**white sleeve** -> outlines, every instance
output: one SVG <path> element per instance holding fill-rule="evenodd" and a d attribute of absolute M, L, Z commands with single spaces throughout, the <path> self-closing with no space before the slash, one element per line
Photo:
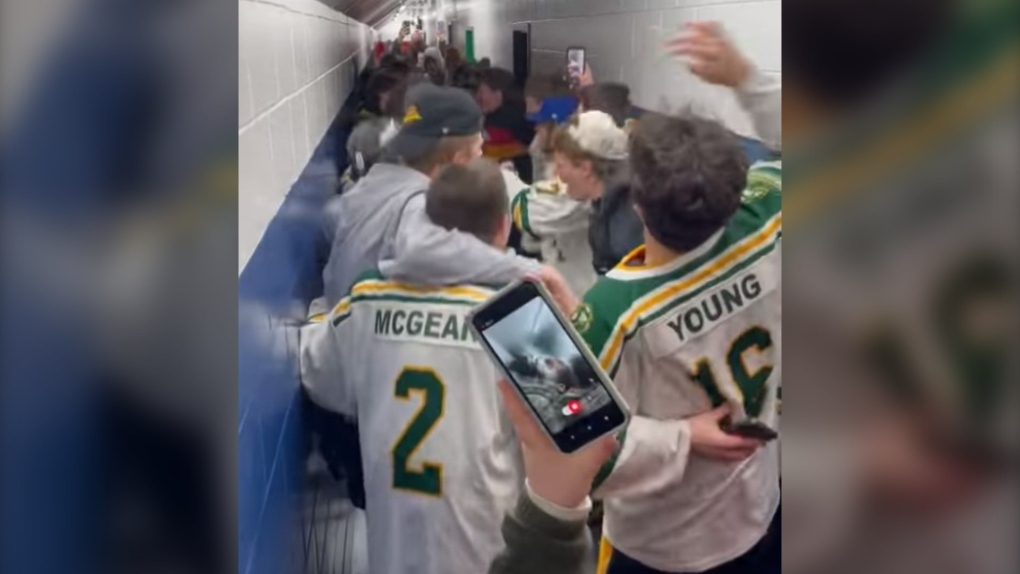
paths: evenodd
<path fill-rule="evenodd" d="M 300 329 L 299 340 L 300 379 L 310 398 L 318 405 L 327 410 L 352 417 L 356 416 L 354 383 L 349 375 L 352 357 L 357 353 L 355 347 L 357 338 L 351 331 L 350 315 L 351 311 L 349 298 L 343 298 L 324 319 L 310 321 Z"/>
<path fill-rule="evenodd" d="M 590 210 L 587 204 L 573 200 L 568 195 L 539 192 L 534 186 L 519 192 L 514 198 L 511 206 L 514 223 L 522 232 L 533 237 L 554 237 L 571 233 L 586 229 L 589 225 Z"/>
<path fill-rule="evenodd" d="M 686 420 L 658 420 L 642 416 L 633 416 L 625 430 L 619 434 L 617 452 L 602 468 L 593 484 L 593 496 L 597 498 L 623 498 L 648 495 L 676 482 L 684 474 L 690 454 L 690 427 Z M 624 356 L 613 379 L 622 396 L 632 405 L 638 404 L 640 394 L 638 390 L 642 377 L 638 363 L 630 361 Z"/>
<path fill-rule="evenodd" d="M 747 111 L 758 134 L 767 148 L 776 151 L 781 151 L 782 111 L 782 97 L 781 80 L 777 77 L 771 76 L 754 69 L 744 83 L 735 90 L 738 100 L 743 108 Z"/>
<path fill-rule="evenodd" d="M 684 474 L 690 453 L 690 430 L 687 422 L 682 420 L 661 421 L 645 417 L 633 417 L 625 431 L 619 435 L 618 451 L 603 467 L 594 484 L 593 498 L 622 498 L 648 495 L 676 482 Z"/>

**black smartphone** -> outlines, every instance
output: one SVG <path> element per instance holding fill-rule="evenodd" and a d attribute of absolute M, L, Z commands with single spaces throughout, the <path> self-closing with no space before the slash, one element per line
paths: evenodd
<path fill-rule="evenodd" d="M 571 47 L 567 49 L 566 58 L 567 72 L 572 84 L 576 83 L 585 70 L 586 64 L 586 50 L 582 47 Z"/>
<path fill-rule="evenodd" d="M 733 422 L 730 417 L 726 417 L 720 422 L 720 427 L 726 433 L 759 440 L 767 442 L 778 438 L 778 433 L 773 429 L 761 422 L 753 419 L 747 419 L 737 422 Z"/>
<path fill-rule="evenodd" d="M 548 293 L 540 283 L 524 279 L 507 287 L 472 312 L 469 325 L 479 342 L 506 375 L 561 452 L 568 453 L 577 451 L 604 435 L 621 429 L 629 421 L 629 411 L 624 401 L 570 322 L 561 313 Z"/>

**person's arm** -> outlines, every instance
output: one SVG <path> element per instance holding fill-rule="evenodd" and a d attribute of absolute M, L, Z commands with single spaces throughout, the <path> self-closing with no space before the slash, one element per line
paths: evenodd
<path fill-rule="evenodd" d="M 538 262 L 509 253 L 500 251 L 469 234 L 456 231 L 450 231 L 432 223 L 425 212 L 425 198 L 423 194 L 410 200 L 405 208 L 393 242 L 384 251 L 384 257 L 380 264 L 380 269 L 384 275 L 396 280 L 413 281 L 435 284 L 466 284 L 503 285 L 518 279 L 529 273 L 539 272 L 541 266 Z"/>
<path fill-rule="evenodd" d="M 648 495 L 678 481 L 684 474 L 691 456 L 695 454 L 720 460 L 735 461 L 748 457 L 762 444 L 757 441 L 727 434 L 719 427 L 719 422 L 730 413 L 729 404 L 685 419 L 659 420 L 641 415 L 638 389 L 645 374 L 624 348 L 618 348 L 619 359 L 615 360 L 605 351 L 618 325 L 617 317 L 626 307 L 612 283 L 604 281 L 597 284 L 583 298 L 588 311 L 582 320 L 580 314 L 575 314 L 575 325 L 594 355 L 602 358 L 604 368 L 617 363 L 616 369 L 611 371 L 614 383 L 629 405 L 632 415 L 629 425 L 617 435 L 617 449 L 600 470 L 592 484 L 593 496 L 600 498 L 611 497 L 618 498 Z"/>
<path fill-rule="evenodd" d="M 767 147 L 776 151 L 781 150 L 782 106 L 781 81 L 759 71 L 735 46 L 727 37 L 722 27 L 717 22 L 693 22 L 685 25 L 684 33 L 676 40 L 671 43 L 670 51 L 685 58 L 692 73 L 708 83 L 725 86 L 733 89 L 741 105 L 748 113 L 759 136 Z"/>
<path fill-rule="evenodd" d="M 564 454 L 559 451 L 531 415 L 528 407 L 505 380 L 499 386 L 503 401 L 521 444 L 527 480 L 516 507 L 505 516 L 502 532 L 506 546 L 490 565 L 489 574 L 587 574 L 593 571 L 593 555 L 586 521 L 591 505 L 588 493 L 591 481 L 600 466 L 614 450 L 614 438 L 606 435 L 576 454 Z"/>
<path fill-rule="evenodd" d="M 696 455 L 728 462 L 740 461 L 752 455 L 763 444 L 758 441 L 724 433 L 719 423 L 732 412 L 730 405 L 725 404 L 718 408 L 686 419 L 660 420 L 642 416 L 633 416 L 627 428 L 617 436 L 618 449 L 603 466 L 592 482 L 592 496 L 599 498 L 622 498 L 652 495 L 682 479 L 691 457 Z"/>
<path fill-rule="evenodd" d="M 782 134 L 782 97 L 781 80 L 777 77 L 770 76 L 761 72 L 752 66 L 751 70 L 745 80 L 735 88 L 735 93 L 743 108 L 747 111 L 758 134 L 765 146 L 772 150 L 777 151 L 781 150 Z"/>
<path fill-rule="evenodd" d="M 514 509 L 505 516 L 502 527 L 502 532 L 506 546 L 494 560 L 489 569 L 489 574 L 588 574 L 592 549 L 587 526 L 587 519 L 591 506 L 589 498 L 577 508 L 563 508 L 543 498 L 528 488 L 521 494 Z"/>
<path fill-rule="evenodd" d="M 350 331 L 351 304 L 349 298 L 343 298 L 325 317 L 315 318 L 302 327 L 299 333 L 299 342 L 300 382 L 311 400 L 324 409 L 351 417 L 356 415 L 354 395 L 351 383 L 345 375 L 343 368 L 346 356 L 350 356 L 357 351 L 353 347 L 356 343 L 356 338 Z"/>

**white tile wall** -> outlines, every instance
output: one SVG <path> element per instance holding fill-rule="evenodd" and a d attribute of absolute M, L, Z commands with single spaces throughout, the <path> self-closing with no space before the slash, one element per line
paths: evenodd
<path fill-rule="evenodd" d="M 372 34 L 368 27 L 314 0 L 239 0 L 239 80 L 238 84 L 239 134 L 239 272 L 243 269 L 291 186 L 298 177 L 353 86 L 353 78 L 369 53 Z"/>
<path fill-rule="evenodd" d="M 473 0 L 469 2 L 458 0 L 456 6 L 457 44 L 463 44 L 463 29 L 474 26 L 477 57 L 489 56 L 495 65 L 512 67 L 512 24 L 530 22 L 532 26 L 532 70 L 562 66 L 565 48 L 575 45 L 584 46 L 596 78 L 624 82 L 631 87 L 633 100 L 641 106 L 666 113 L 687 108 L 720 120 L 738 133 L 754 135 L 751 123 L 728 90 L 707 85 L 691 75 L 682 64 L 671 60 L 664 52 L 665 42 L 679 31 L 684 23 L 694 20 L 715 20 L 721 22 L 741 49 L 765 72 L 781 76 L 781 0 Z"/>

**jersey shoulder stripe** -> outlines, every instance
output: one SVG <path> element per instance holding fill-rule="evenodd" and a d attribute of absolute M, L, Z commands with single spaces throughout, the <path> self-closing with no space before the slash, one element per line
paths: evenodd
<path fill-rule="evenodd" d="M 724 228 L 707 240 L 703 245 L 671 262 L 660 266 L 634 265 L 630 263 L 644 252 L 643 246 L 624 257 L 623 261 L 607 274 L 608 278 L 624 281 L 637 281 L 642 283 L 641 290 L 650 291 L 669 281 L 684 277 L 718 258 L 729 249 L 745 241 L 749 238 L 759 236 L 767 229 L 778 228 L 781 232 L 781 195 L 777 190 L 771 189 L 765 193 L 751 194 L 745 191 L 741 206 Z"/>
<path fill-rule="evenodd" d="M 771 212 L 772 206 L 766 203 L 758 206 L 761 211 L 735 219 L 708 253 L 689 264 L 666 274 L 658 281 L 643 280 L 639 297 L 632 297 L 633 303 L 619 317 L 598 353 L 601 365 L 607 372 L 614 373 L 621 354 L 624 343 L 635 334 L 640 326 L 676 305 L 724 280 L 734 273 L 752 264 L 772 251 L 776 245 L 781 233 L 782 215 L 778 212 L 763 225 L 754 226 L 755 232 L 748 232 L 752 227 L 752 222 L 761 218 L 755 216 Z M 740 237 L 740 241 L 733 241 L 734 236 Z"/>
<path fill-rule="evenodd" d="M 702 246 L 671 263 L 660 266 L 628 266 L 628 262 L 643 254 L 644 247 L 640 247 L 624 258 L 623 262 L 598 281 L 585 296 L 583 304 L 574 315 L 574 323 L 595 355 L 599 356 L 608 351 L 621 322 L 639 302 L 671 284 L 682 282 L 683 290 L 697 290 L 711 282 L 726 266 L 734 264 L 772 242 L 771 238 L 781 233 L 781 194 L 776 186 L 766 193 L 744 198 L 740 208 L 727 225 Z M 622 349 L 616 347 L 609 355 L 618 355 Z M 735 251 L 741 256 L 734 259 L 727 256 Z M 603 367 L 612 372 L 606 365 L 616 360 L 603 362 Z"/>
<path fill-rule="evenodd" d="M 585 294 L 582 302 L 571 318 L 573 325 L 584 339 L 590 349 L 596 357 L 600 354 L 608 341 L 614 327 L 621 317 L 641 294 L 641 285 L 636 282 L 621 281 L 604 275 Z"/>
<path fill-rule="evenodd" d="M 350 297 L 346 297 L 338 302 L 330 314 L 331 322 L 334 327 L 335 327 L 351 316 L 351 305 L 352 301 Z"/>
<path fill-rule="evenodd" d="M 742 196 L 743 202 L 774 193 L 781 195 L 782 181 L 781 161 L 773 162 L 759 162 L 754 164 L 749 171 L 745 190 Z"/>
<path fill-rule="evenodd" d="M 354 303 L 365 301 L 389 301 L 465 305 L 475 305 L 485 301 L 492 295 L 493 291 L 485 288 L 469 286 L 427 287 L 403 283 L 395 281 L 370 279 L 359 282 L 352 289 L 350 300 Z"/>
<path fill-rule="evenodd" d="M 525 189 L 516 194 L 512 202 L 512 217 L 515 225 L 522 231 L 534 236 L 530 223 L 528 215 L 528 189 Z"/>
<path fill-rule="evenodd" d="M 351 305 L 351 301 L 350 297 L 345 297 L 332 309 L 328 312 L 316 314 L 310 317 L 306 320 L 306 324 L 317 324 L 326 322 L 327 319 L 331 319 L 335 327 L 350 315 Z"/>

